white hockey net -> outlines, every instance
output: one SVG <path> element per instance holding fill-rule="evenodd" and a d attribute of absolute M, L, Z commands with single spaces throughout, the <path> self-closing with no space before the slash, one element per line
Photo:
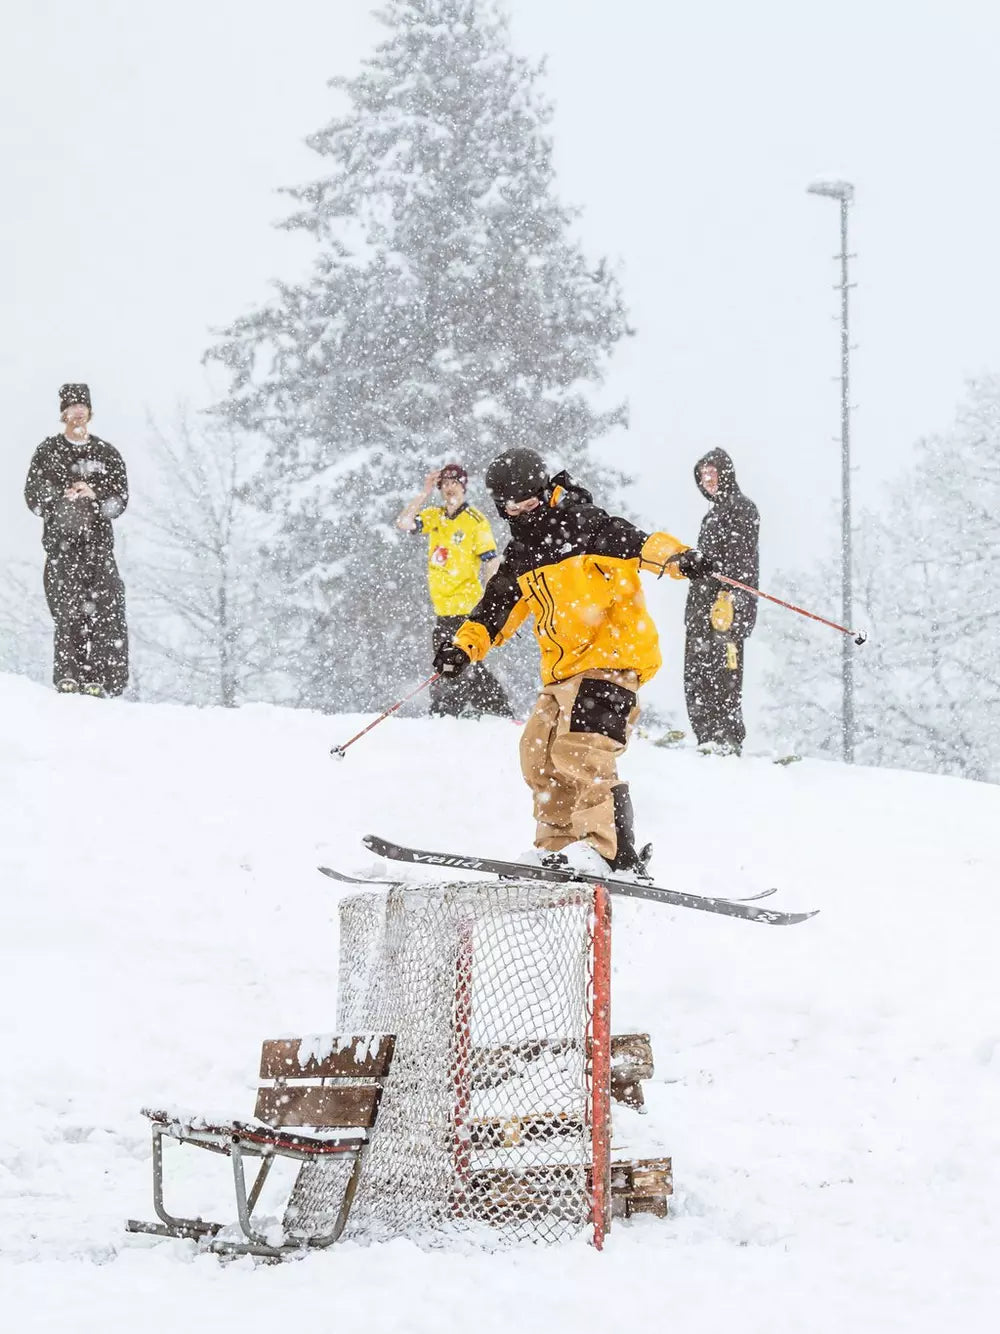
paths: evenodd
<path fill-rule="evenodd" d="M 365 893 L 342 902 L 338 1031 L 395 1033 L 395 1051 L 348 1229 L 349 1234 L 392 1236 L 478 1230 L 485 1244 L 562 1239 L 593 1223 L 598 1245 L 606 1223 L 608 1166 L 608 960 L 610 921 L 606 892 L 582 886 L 483 882 Z"/>

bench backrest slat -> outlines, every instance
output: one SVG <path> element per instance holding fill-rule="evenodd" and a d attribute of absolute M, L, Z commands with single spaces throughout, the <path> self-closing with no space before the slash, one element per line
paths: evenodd
<path fill-rule="evenodd" d="M 391 1035 L 381 1036 L 376 1042 L 370 1035 L 335 1039 L 335 1049 L 319 1059 L 310 1053 L 302 1060 L 302 1049 L 316 1045 L 309 1039 L 285 1039 L 264 1041 L 261 1052 L 260 1078 L 284 1080 L 309 1078 L 382 1079 L 387 1075 L 393 1052 L 395 1038 Z"/>
<path fill-rule="evenodd" d="M 289 1085 L 282 1087 L 263 1087 L 259 1089 L 255 1112 L 256 1119 L 276 1127 L 293 1126 L 309 1126 L 329 1128 L 371 1128 L 374 1124 L 381 1090 L 379 1086 L 328 1085 L 324 1086 Z"/>

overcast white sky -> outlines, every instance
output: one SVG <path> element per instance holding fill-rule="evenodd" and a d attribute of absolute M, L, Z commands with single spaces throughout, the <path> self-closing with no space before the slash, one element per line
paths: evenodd
<path fill-rule="evenodd" d="M 857 252 L 853 318 L 856 479 L 859 495 L 875 498 L 920 434 L 947 426 L 967 375 L 1000 366 L 1000 190 L 996 170 L 1000 100 L 1000 6 L 972 0 L 689 0 L 510 0 L 515 45 L 528 56 L 547 54 L 562 197 L 583 206 L 586 244 L 620 264 L 638 336 L 621 352 L 612 383 L 632 401 L 632 429 L 617 445 L 643 484 L 637 503 L 648 519 L 694 541 L 703 504 L 690 477 L 694 458 L 716 443 L 731 449 L 744 487 L 762 509 L 764 571 L 807 565 L 836 530 L 839 483 L 836 294 L 837 206 L 804 193 L 817 174 L 843 174 L 857 184 L 850 248 Z M 88 380 L 95 398 L 95 429 L 122 448 L 141 497 L 145 413 L 214 397 L 200 360 L 210 332 L 267 297 L 269 279 L 301 275 L 312 255 L 308 241 L 271 227 L 288 209 L 276 189 L 317 175 L 323 164 L 302 142 L 333 113 L 329 75 L 354 72 L 379 31 L 366 0 L 33 0 L 6 16 L 4 74 L 0 87 L 0 376 L 6 420 L 0 448 L 0 553 L 41 558 L 37 520 L 24 509 L 20 491 L 31 450 L 56 424 L 56 389 L 64 379 Z"/>

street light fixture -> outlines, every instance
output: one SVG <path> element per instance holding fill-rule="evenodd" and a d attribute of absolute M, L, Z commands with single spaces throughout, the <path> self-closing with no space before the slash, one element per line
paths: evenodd
<path fill-rule="evenodd" d="M 842 618 L 845 625 L 852 625 L 852 535 L 851 512 L 849 365 L 850 357 L 848 293 L 850 289 L 848 261 L 851 257 L 848 250 L 848 208 L 854 197 L 854 184 L 840 180 L 818 180 L 807 187 L 806 192 L 838 200 L 840 205 L 840 252 L 841 278 L 835 289 L 841 292 L 841 371 L 841 454 L 842 476 L 841 537 Z M 853 688 L 853 658 L 849 639 L 844 637 L 842 662 L 842 753 L 845 763 L 853 763 L 855 734 Z"/>

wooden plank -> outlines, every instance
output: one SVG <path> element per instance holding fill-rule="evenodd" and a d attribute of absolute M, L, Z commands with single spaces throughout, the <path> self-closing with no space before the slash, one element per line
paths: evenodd
<path fill-rule="evenodd" d="M 613 1069 L 611 1077 L 611 1096 L 614 1101 L 639 1111 L 644 1105 L 644 1096 L 641 1082 L 634 1080 L 622 1080 L 618 1078 Z"/>
<path fill-rule="evenodd" d="M 506 1118 L 472 1118 L 468 1124 L 471 1143 L 473 1147 L 481 1149 L 511 1148 L 561 1135 L 579 1134 L 582 1128 L 582 1121 L 561 1112 Z"/>
<path fill-rule="evenodd" d="M 639 1198 L 612 1192 L 612 1211 L 613 1217 L 626 1219 L 638 1214 L 645 1214 L 654 1216 L 662 1219 L 669 1217 L 669 1197 Z"/>
<path fill-rule="evenodd" d="M 612 1210 L 615 1217 L 628 1218 L 636 1214 L 647 1214 L 661 1218 L 668 1217 L 668 1202 L 673 1190 L 671 1158 L 648 1160 L 619 1160 L 612 1165 Z"/>
<path fill-rule="evenodd" d="M 515 1171 L 504 1168 L 482 1168 L 473 1170 L 472 1179 L 477 1184 L 484 1184 L 498 1188 L 515 1189 L 522 1187 L 574 1187 L 578 1185 L 580 1169 L 578 1164 L 534 1164 Z"/>
<path fill-rule="evenodd" d="M 529 1064 L 545 1053 L 557 1054 L 582 1049 L 580 1040 L 573 1038 L 537 1038 L 519 1043 L 474 1047 L 474 1056 L 477 1064 L 487 1066 L 493 1061 L 501 1066 L 511 1065 L 515 1062 Z M 653 1060 L 649 1033 L 612 1034 L 610 1038 L 612 1065 L 638 1064 L 651 1066 Z M 639 1075 L 634 1077 L 647 1078 L 651 1075 Z"/>
<path fill-rule="evenodd" d="M 653 1056 L 649 1034 L 619 1034 L 611 1036 L 611 1052 L 612 1072 L 623 1083 L 651 1078 L 654 1072 Z"/>
<path fill-rule="evenodd" d="M 563 1196 L 580 1190 L 580 1166 L 569 1164 L 535 1164 L 517 1171 L 494 1167 L 472 1170 L 464 1202 L 483 1221 L 497 1225 L 517 1219 L 542 1218 L 558 1207 Z M 611 1211 L 614 1217 L 627 1218 L 639 1213 L 666 1219 L 672 1186 L 671 1159 L 619 1160 L 611 1164 Z M 587 1168 L 589 1182 L 592 1169 Z"/>
<path fill-rule="evenodd" d="M 388 1072 L 393 1053 L 395 1040 L 393 1035 L 380 1036 L 376 1048 L 370 1036 L 340 1037 L 332 1040 L 333 1050 L 319 1060 L 309 1052 L 316 1044 L 316 1039 L 285 1039 L 265 1041 L 262 1046 L 259 1078 L 264 1079 L 345 1078 L 357 1079 L 384 1078 Z"/>
<path fill-rule="evenodd" d="M 258 1093 L 255 1116 L 271 1126 L 311 1126 L 327 1128 L 370 1128 L 374 1123 L 381 1091 L 377 1086 L 325 1085 L 321 1086 L 288 1085 L 272 1088 L 263 1086 Z"/>
<path fill-rule="evenodd" d="M 669 1196 L 645 1197 L 638 1197 L 633 1196 L 626 1199 L 626 1216 L 630 1217 L 639 1214 L 651 1215 L 661 1219 L 669 1217 Z"/>
<path fill-rule="evenodd" d="M 583 1055 L 582 1042 L 572 1038 L 550 1039 L 541 1038 L 516 1044 L 506 1044 L 489 1047 L 474 1047 L 470 1082 L 473 1089 L 494 1087 L 509 1079 L 523 1077 L 533 1063 L 544 1055 L 558 1056 L 576 1051 Z"/>
<path fill-rule="evenodd" d="M 498 1225 L 511 1221 L 545 1217 L 567 1196 L 578 1196 L 582 1186 L 579 1167 L 571 1165 L 536 1165 L 514 1172 L 499 1168 L 476 1169 L 471 1172 L 465 1196 L 465 1205 L 471 1208 L 472 1216 L 485 1222 Z"/>
<path fill-rule="evenodd" d="M 636 1197 L 655 1197 L 672 1193 L 672 1173 L 670 1159 L 635 1163 L 632 1168 L 631 1179 L 631 1193 Z"/>

